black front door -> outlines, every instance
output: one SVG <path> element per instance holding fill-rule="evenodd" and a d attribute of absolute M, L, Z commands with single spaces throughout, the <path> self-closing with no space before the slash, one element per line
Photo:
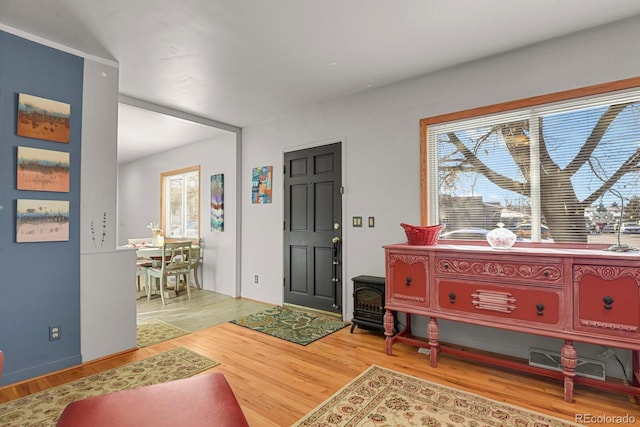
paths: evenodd
<path fill-rule="evenodd" d="M 342 295 L 341 270 L 342 207 L 341 188 L 341 142 L 328 145 L 285 153 L 284 160 L 285 213 L 284 236 L 284 303 L 292 304 L 341 314 Z"/>

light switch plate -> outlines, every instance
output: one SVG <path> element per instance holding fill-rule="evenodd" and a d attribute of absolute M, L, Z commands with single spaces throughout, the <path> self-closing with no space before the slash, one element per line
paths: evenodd
<path fill-rule="evenodd" d="M 352 222 L 353 227 L 362 227 L 362 217 L 360 216 L 354 216 Z"/>

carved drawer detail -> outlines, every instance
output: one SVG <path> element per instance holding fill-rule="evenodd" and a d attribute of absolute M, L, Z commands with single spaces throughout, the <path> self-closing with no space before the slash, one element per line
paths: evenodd
<path fill-rule="evenodd" d="M 528 285 L 508 284 L 483 284 L 467 278 L 436 278 L 436 294 L 437 308 L 444 312 L 467 318 L 478 319 L 484 319 L 514 325 L 522 325 L 526 323 L 540 328 L 540 324 L 545 324 L 550 327 L 561 324 L 561 303 L 563 296 L 562 290 L 546 287 L 535 288 Z"/>
<path fill-rule="evenodd" d="M 508 292 L 491 291 L 485 290 L 476 290 L 476 292 L 472 294 L 472 303 L 477 309 L 495 311 L 506 313 L 510 313 L 516 310 L 516 299 Z"/>
<path fill-rule="evenodd" d="M 579 323 L 583 326 L 599 328 L 611 330 L 615 331 L 630 332 L 638 332 L 638 326 L 620 324 L 598 321 L 581 319 Z"/>
<path fill-rule="evenodd" d="M 429 266 L 429 257 L 423 255 L 403 254 L 391 253 L 388 258 L 388 264 L 391 274 L 387 298 L 392 301 L 401 301 L 405 303 L 417 306 L 425 306 L 428 304 L 427 281 Z"/>
<path fill-rule="evenodd" d="M 497 277 L 511 279 L 533 281 L 549 283 L 562 283 L 562 269 L 560 265 L 548 264 L 545 265 L 503 262 L 477 261 L 460 260 L 447 258 L 441 258 L 436 260 L 436 272 L 443 273 L 469 275 L 484 277 Z"/>
<path fill-rule="evenodd" d="M 411 255 L 405 254 L 391 254 L 389 257 L 389 263 L 391 267 L 397 262 L 401 262 L 408 265 L 412 265 L 416 263 L 422 263 L 426 271 L 428 268 L 428 258 L 424 256 Z"/>
<path fill-rule="evenodd" d="M 610 265 L 595 265 L 586 263 L 573 265 L 573 280 L 575 296 L 574 302 L 575 306 L 574 324 L 577 329 L 607 334 L 625 335 L 636 339 L 640 330 L 640 315 L 637 310 L 640 305 L 640 268 L 628 266 Z"/>
<path fill-rule="evenodd" d="M 578 283 L 585 274 L 592 274 L 608 281 L 616 280 L 623 277 L 632 277 L 638 284 L 640 287 L 640 269 L 636 268 L 630 268 L 611 266 L 601 266 L 577 265 L 574 268 L 574 282 Z"/>
<path fill-rule="evenodd" d="M 393 298 L 397 300 L 402 300 L 410 302 L 415 302 L 422 303 L 426 301 L 426 297 L 420 296 L 405 295 L 403 294 L 397 293 L 393 293 Z"/>

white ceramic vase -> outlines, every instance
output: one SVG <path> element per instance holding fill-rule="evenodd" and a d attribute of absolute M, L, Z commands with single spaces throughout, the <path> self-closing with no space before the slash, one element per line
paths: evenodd
<path fill-rule="evenodd" d="M 512 247 L 516 241 L 517 237 L 511 230 L 504 228 L 504 223 L 498 223 L 496 228 L 487 233 L 486 239 L 491 247 L 495 249 L 508 249 Z"/>

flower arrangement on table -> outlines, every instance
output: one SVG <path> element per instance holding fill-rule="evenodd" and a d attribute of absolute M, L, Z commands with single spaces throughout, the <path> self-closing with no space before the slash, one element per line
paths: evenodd
<path fill-rule="evenodd" d="M 149 228 L 152 232 L 153 238 L 152 243 L 155 247 L 162 246 L 164 242 L 164 238 L 162 234 L 162 229 L 159 228 L 159 224 L 157 224 L 152 222 L 146 227 Z"/>

